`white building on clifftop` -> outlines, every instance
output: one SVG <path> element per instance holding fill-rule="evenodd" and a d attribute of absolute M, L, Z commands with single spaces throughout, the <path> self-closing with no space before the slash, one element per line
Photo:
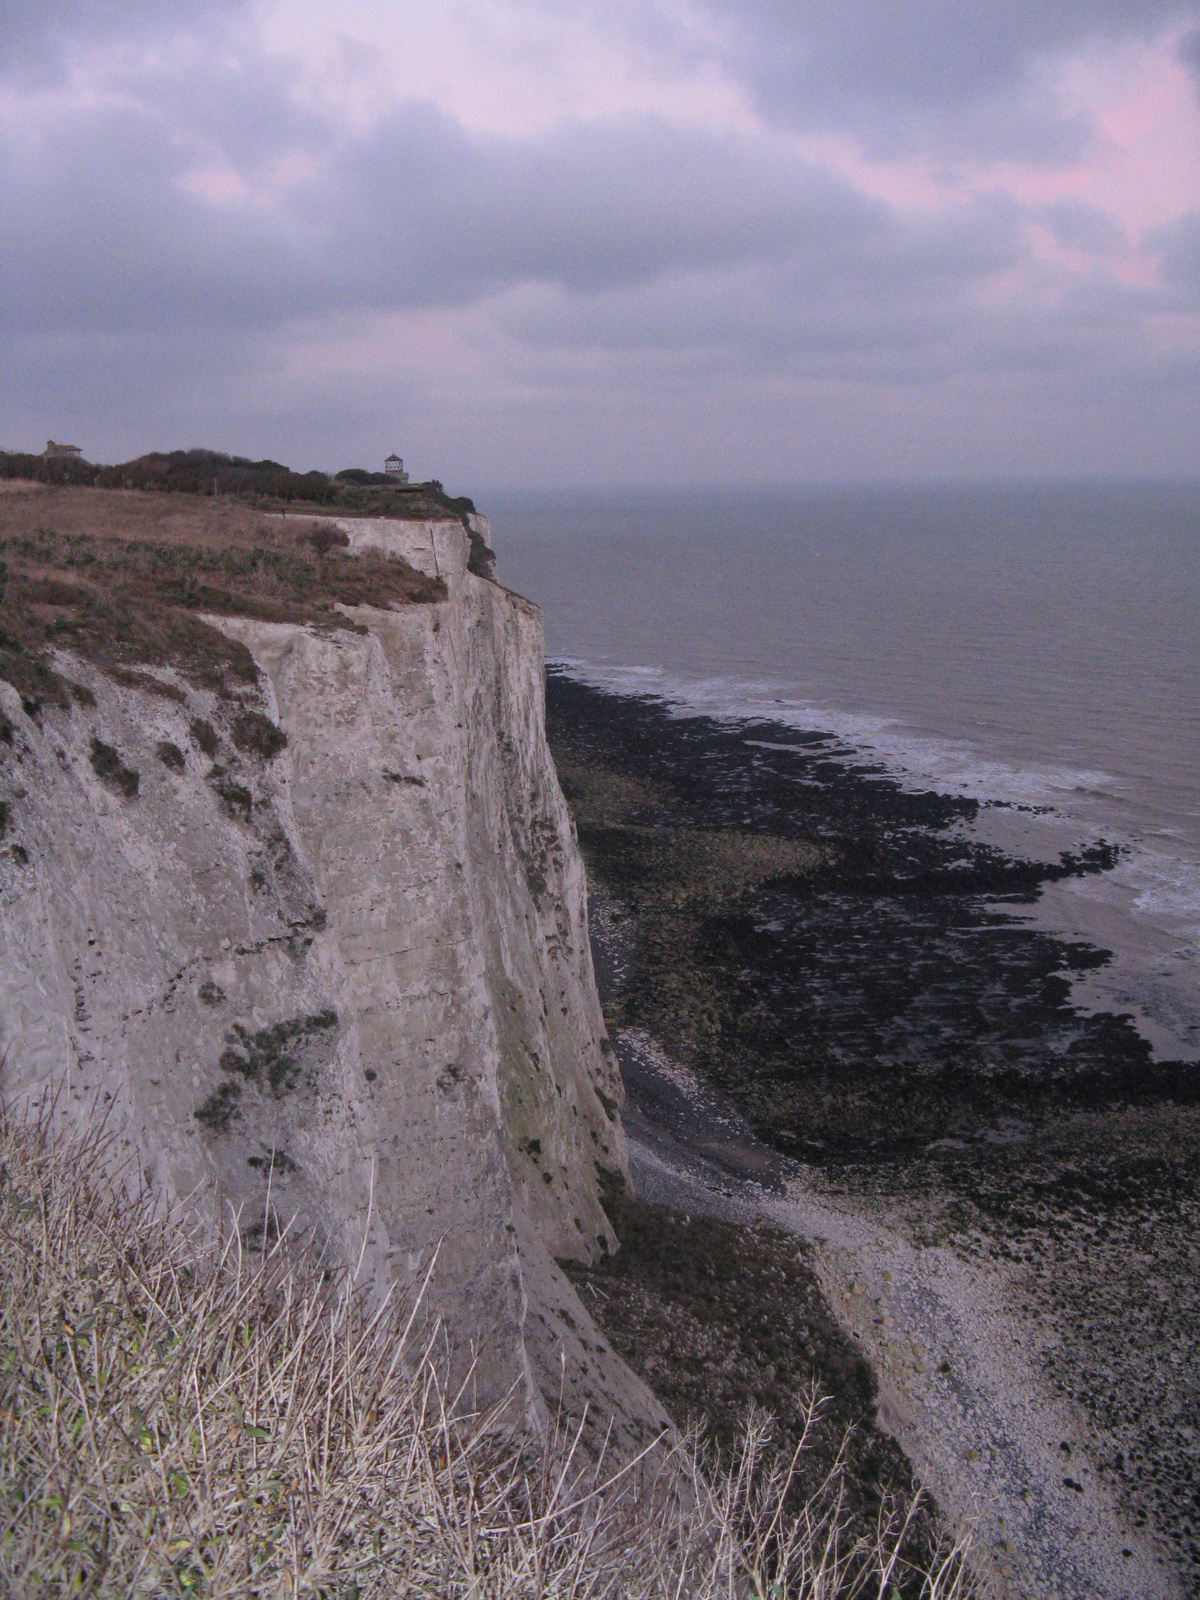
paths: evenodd
<path fill-rule="evenodd" d="M 391 479 L 399 483 L 408 483 L 408 474 L 404 468 L 402 460 L 398 454 L 393 453 L 386 458 L 384 465 L 385 474 Z"/>

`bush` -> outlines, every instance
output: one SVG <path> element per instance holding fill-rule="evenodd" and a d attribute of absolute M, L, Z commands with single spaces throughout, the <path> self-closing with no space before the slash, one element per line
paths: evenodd
<path fill-rule="evenodd" d="M 138 794 L 140 780 L 138 772 L 126 766 L 115 748 L 93 736 L 90 755 L 91 764 L 98 777 L 109 787 L 130 799 Z"/>
<path fill-rule="evenodd" d="M 350 541 L 348 534 L 343 530 L 332 524 L 315 521 L 303 537 L 315 550 L 319 556 L 325 556 L 331 549 L 348 548 Z"/>
<path fill-rule="evenodd" d="M 115 466 L 89 470 L 89 482 L 94 478 L 101 487 L 119 487 L 175 493 L 265 496 L 274 499 L 324 503 L 336 499 L 336 491 L 330 479 L 321 472 L 296 473 L 283 464 L 267 459 L 256 461 L 201 449 L 155 452 Z"/>
<path fill-rule="evenodd" d="M 117 465 L 95 465 L 79 457 L 55 457 L 0 451 L 0 479 L 21 480 L 59 487 L 91 487 L 107 490 L 133 490 L 191 497 L 221 498 L 281 511 L 294 504 L 345 510 L 356 514 L 418 520 L 450 514 L 457 517 L 476 508 L 469 496 L 448 497 L 439 481 L 399 484 L 392 475 L 359 468 L 344 469 L 331 478 L 319 471 L 298 472 L 270 459 L 256 461 L 203 449 L 151 453 Z"/>
<path fill-rule="evenodd" d="M 218 736 L 213 726 L 207 719 L 195 718 L 190 725 L 190 731 L 198 747 L 211 760 L 216 756 L 219 746 Z"/>
<path fill-rule="evenodd" d="M 204 1243 L 154 1216 L 129 1172 L 108 1179 L 114 1155 L 99 1129 L 55 1133 L 48 1108 L 0 1124 L 0 1588 L 29 1600 L 84 1593 L 96 1597 L 310 1597 L 315 1600 L 382 1600 L 390 1596 L 600 1600 L 600 1596 L 772 1596 L 814 1600 L 896 1592 L 933 1600 L 971 1592 L 959 1552 L 950 1552 L 925 1574 L 904 1565 L 905 1516 L 894 1506 L 871 1541 L 841 1542 L 837 1470 L 796 1517 L 781 1513 L 794 1463 L 771 1457 L 767 1420 L 751 1417 L 731 1469 L 712 1479 L 688 1441 L 610 1474 L 580 1456 L 577 1431 L 560 1422 L 540 1448 L 513 1438 L 504 1409 L 478 1416 L 464 1407 L 470 1381 L 449 1389 L 438 1327 L 386 1303 L 371 1315 L 348 1274 L 334 1280 L 274 1223 L 274 1246 L 248 1255 L 238 1233 Z"/>
<path fill-rule="evenodd" d="M 268 716 L 256 711 L 247 711 L 238 716 L 233 723 L 232 734 L 235 745 L 241 750 L 254 753 L 269 761 L 288 744 L 286 735 Z"/>

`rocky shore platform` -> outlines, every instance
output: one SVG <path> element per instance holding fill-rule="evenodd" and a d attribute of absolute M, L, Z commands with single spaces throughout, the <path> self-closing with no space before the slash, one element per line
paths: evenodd
<path fill-rule="evenodd" d="M 590 870 L 593 948 L 608 1022 L 629 1096 L 626 1115 L 639 1198 L 679 1216 L 714 1218 L 754 1239 L 762 1224 L 803 1243 L 811 1279 L 788 1293 L 794 1322 L 811 1289 L 874 1374 L 879 1415 L 954 1523 L 975 1528 L 977 1560 L 1001 1593 L 1040 1595 L 1200 1595 L 1200 1259 L 1200 1074 L 1190 1062 L 1157 1060 L 1127 1016 L 1084 1012 L 1072 1005 L 1071 975 L 1106 963 L 1107 953 L 1033 927 L 1025 915 L 1046 882 L 1111 868 L 1116 852 L 1105 840 L 1049 863 L 1011 858 L 977 837 L 977 802 L 908 790 L 827 735 L 764 722 L 730 724 L 596 689 L 551 671 L 547 689 L 550 742 Z M 686 1343 L 667 1331 L 634 1362 L 667 1402 L 679 1409 Z M 748 1300 L 748 1316 L 772 1318 L 785 1383 L 806 1373 L 802 1328 Z M 686 1409 L 720 1408 L 714 1385 L 694 1374 Z"/>

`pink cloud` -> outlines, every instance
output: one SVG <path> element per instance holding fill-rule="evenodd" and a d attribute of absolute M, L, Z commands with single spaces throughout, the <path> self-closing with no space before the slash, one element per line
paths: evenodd
<path fill-rule="evenodd" d="M 1063 199 L 1082 200 L 1112 215 L 1137 242 L 1146 230 L 1174 220 L 1200 203 L 1200 107 L 1194 82 L 1175 54 L 1176 39 L 1168 37 L 1151 46 L 1130 47 L 1103 60 L 1078 60 L 1063 70 L 1068 96 L 1092 118 L 1096 135 L 1083 162 L 1059 172 L 1012 166 L 994 174 L 1015 197 L 1029 205 Z"/>
<path fill-rule="evenodd" d="M 1098 252 L 1066 241 L 1049 226 L 1032 219 L 1028 235 L 1035 255 L 1049 267 L 1067 275 L 1103 271 L 1130 285 L 1151 284 L 1157 277 L 1153 263 L 1137 252 L 1144 234 L 1200 207 L 1200 101 L 1194 80 L 1177 56 L 1178 36 L 1170 34 L 1153 43 L 1112 47 L 1059 64 L 1058 91 L 1066 109 L 1086 115 L 1095 133 L 1082 160 L 1063 166 L 1007 161 L 964 164 L 951 171 L 918 154 L 891 161 L 871 160 L 849 136 L 826 135 L 795 140 L 797 153 L 836 172 L 873 198 L 907 211 L 936 211 L 982 193 L 1005 194 L 1022 207 L 1041 213 L 1065 201 L 1091 207 L 1111 220 L 1128 238 L 1129 249 Z M 1009 293 L 1017 286 L 1012 282 L 998 292 Z"/>

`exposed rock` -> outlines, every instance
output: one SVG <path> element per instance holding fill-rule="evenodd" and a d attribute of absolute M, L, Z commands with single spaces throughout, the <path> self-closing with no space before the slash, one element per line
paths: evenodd
<path fill-rule="evenodd" d="M 437 1252 L 431 1295 L 464 1359 L 475 1351 L 480 1400 L 515 1392 L 527 1421 L 538 1426 L 557 1399 L 617 1414 L 617 1450 L 639 1443 L 666 1421 L 646 1389 L 617 1359 L 591 1360 L 599 1337 L 553 1257 L 592 1262 L 617 1244 L 599 1195 L 598 1174 L 626 1170 L 619 1075 L 605 1041 L 588 944 L 584 868 L 545 742 L 542 626 L 536 608 L 469 571 L 472 537 L 460 522 L 396 523 L 341 523 L 351 550 L 396 554 L 448 585 L 442 603 L 346 609 L 348 627 L 207 617 L 254 658 L 259 684 L 200 689 L 165 666 L 116 678 L 65 652 L 54 663 L 79 688 L 73 709 L 44 706 L 36 716 L 1 682 L 0 792 L 9 833 L 0 855 L 0 1084 L 7 1099 L 58 1093 L 64 1112 L 82 1117 L 99 1104 L 126 1155 L 135 1155 L 155 1192 L 256 1241 L 290 1225 L 354 1269 L 373 1295 L 416 1289 Z M 548 1331 L 564 1309 L 585 1342 Z"/>

